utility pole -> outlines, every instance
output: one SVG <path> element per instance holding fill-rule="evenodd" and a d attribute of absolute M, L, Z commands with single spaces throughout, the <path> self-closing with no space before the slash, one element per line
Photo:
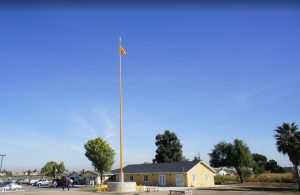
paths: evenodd
<path fill-rule="evenodd" d="M 1 174 L 2 168 L 3 157 L 7 156 L 5 154 L 1 155 L 3 154 L 0 154 L 1 158 L 1 162 L 0 171 Z"/>

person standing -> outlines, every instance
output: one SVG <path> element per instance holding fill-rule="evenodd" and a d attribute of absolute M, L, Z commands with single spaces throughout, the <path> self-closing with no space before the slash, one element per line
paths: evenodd
<path fill-rule="evenodd" d="M 69 192 L 69 181 L 70 180 L 66 179 L 66 185 Z"/>
<path fill-rule="evenodd" d="M 74 182 L 72 178 L 69 180 L 69 182 L 72 188 L 73 186 L 74 188 Z"/>

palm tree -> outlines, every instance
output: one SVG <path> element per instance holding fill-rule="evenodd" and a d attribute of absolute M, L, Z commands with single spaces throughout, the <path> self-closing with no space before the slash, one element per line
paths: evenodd
<path fill-rule="evenodd" d="M 283 123 L 282 125 L 277 127 L 275 130 L 276 134 L 274 136 L 276 140 L 276 145 L 279 152 L 289 156 L 290 161 L 292 162 L 295 168 L 296 176 L 298 180 L 298 188 L 300 192 L 300 181 L 299 174 L 300 154 L 300 132 L 297 125 L 294 123 Z"/>

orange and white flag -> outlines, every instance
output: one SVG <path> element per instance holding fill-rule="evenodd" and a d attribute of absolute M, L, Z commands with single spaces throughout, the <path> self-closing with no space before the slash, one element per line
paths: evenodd
<path fill-rule="evenodd" d="M 123 55 L 127 55 L 128 54 L 126 50 L 121 46 L 120 47 L 120 54 Z"/>

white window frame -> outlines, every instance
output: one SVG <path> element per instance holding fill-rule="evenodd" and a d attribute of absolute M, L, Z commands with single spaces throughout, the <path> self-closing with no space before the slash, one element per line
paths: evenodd
<path fill-rule="evenodd" d="M 144 175 L 143 180 L 144 182 L 148 182 L 149 180 L 149 179 L 148 175 Z M 144 179 L 147 178 L 147 180 Z"/>
<path fill-rule="evenodd" d="M 199 179 L 198 174 L 193 174 L 193 182 L 195 182 L 199 181 Z"/>
<path fill-rule="evenodd" d="M 205 174 L 205 178 L 207 182 L 208 181 L 210 180 L 210 175 L 209 174 Z"/>
<path fill-rule="evenodd" d="M 134 181 L 134 178 L 133 180 L 134 176 L 132 175 L 130 175 L 129 179 L 130 181 Z"/>
<path fill-rule="evenodd" d="M 162 174 L 159 175 L 159 185 L 165 186 L 167 182 L 166 181 L 166 175 Z M 160 178 L 162 177 L 165 179 L 163 181 L 165 182 L 161 184 L 161 179 Z"/>

